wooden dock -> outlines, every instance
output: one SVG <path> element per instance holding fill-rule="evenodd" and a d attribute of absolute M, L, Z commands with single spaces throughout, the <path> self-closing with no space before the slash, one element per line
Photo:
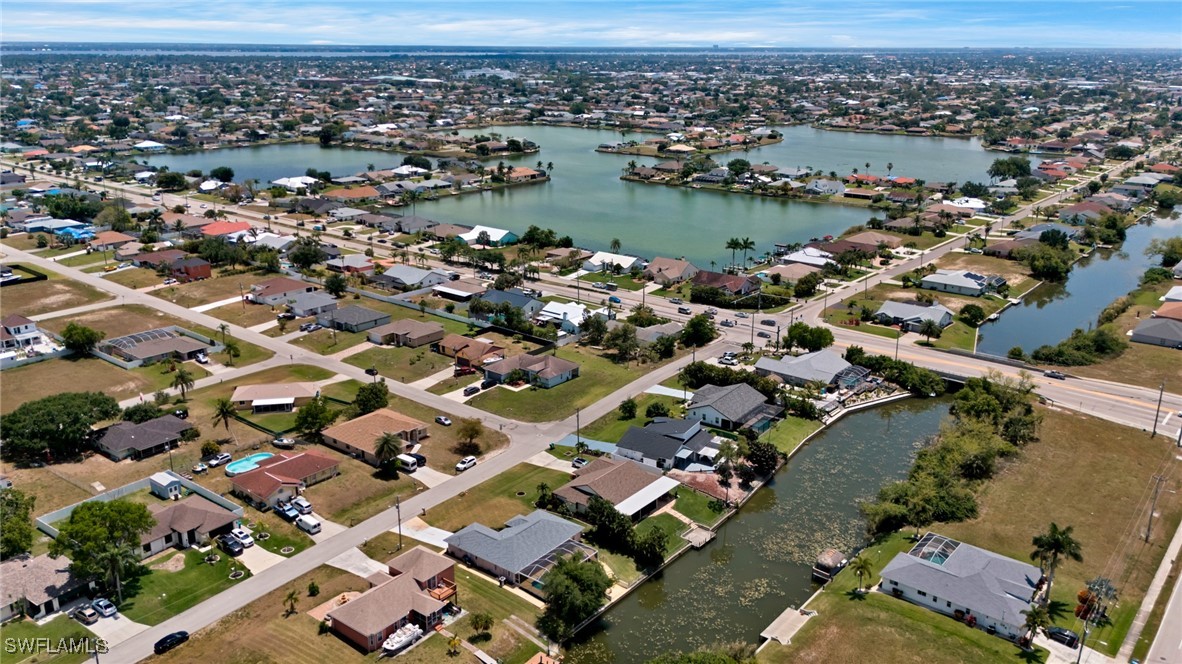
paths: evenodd
<path fill-rule="evenodd" d="M 695 525 L 691 530 L 684 535 L 684 537 L 694 549 L 700 549 L 715 538 L 715 532 L 697 525 Z"/>

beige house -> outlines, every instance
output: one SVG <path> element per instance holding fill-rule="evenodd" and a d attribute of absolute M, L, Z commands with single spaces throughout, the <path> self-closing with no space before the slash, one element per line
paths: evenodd
<path fill-rule="evenodd" d="M 686 260 L 661 257 L 656 257 L 644 269 L 643 274 L 646 278 L 664 285 L 679 283 L 692 278 L 699 271 L 697 267 Z"/>
<path fill-rule="evenodd" d="M 401 319 L 369 330 L 368 338 L 371 343 L 392 345 L 397 346 L 417 347 L 441 341 L 444 336 L 444 329 L 442 325 L 436 322 L 419 321 L 411 319 Z"/>
<path fill-rule="evenodd" d="M 322 437 L 325 444 L 347 454 L 358 456 L 367 462 L 376 466 L 380 463 L 375 451 L 375 441 L 385 433 L 393 433 L 404 441 L 408 449 L 421 440 L 429 436 L 427 425 L 419 420 L 403 415 L 387 408 L 383 408 L 346 422 L 329 428 L 322 432 Z"/>
<path fill-rule="evenodd" d="M 272 412 L 290 412 L 307 403 L 319 395 L 319 388 L 313 382 L 295 382 L 293 383 L 284 383 L 249 385 L 240 386 L 236 388 L 231 398 L 237 410 L 250 410 L 255 413 Z"/>

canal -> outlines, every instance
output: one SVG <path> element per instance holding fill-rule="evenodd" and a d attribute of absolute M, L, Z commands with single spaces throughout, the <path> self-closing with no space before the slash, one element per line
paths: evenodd
<path fill-rule="evenodd" d="M 811 581 L 811 566 L 818 552 L 833 546 L 849 552 L 863 541 L 865 524 L 857 508 L 858 501 L 873 498 L 880 486 L 905 477 L 923 440 L 937 432 L 941 421 L 948 415 L 950 399 L 905 400 L 850 415 L 821 433 L 742 508 L 739 513 L 719 529 L 716 539 L 701 550 L 689 552 L 608 611 L 598 624 L 581 634 L 567 661 L 576 664 L 637 664 L 665 652 L 688 650 L 722 641 L 757 642 L 759 633 L 787 607 L 801 605 L 817 588 Z"/>
<path fill-rule="evenodd" d="M 509 126 L 463 132 L 468 134 L 497 132 L 504 136 L 524 136 L 541 144 L 541 153 L 506 161 L 535 167 L 537 161 L 554 164 L 553 180 L 548 184 L 451 197 L 417 206 L 416 213 L 442 221 L 470 225 L 483 224 L 522 232 L 530 225 L 552 228 L 591 249 L 605 249 L 618 237 L 624 252 L 647 256 L 683 256 L 703 267 L 731 258 L 724 245 L 729 237 L 751 237 L 761 254 L 777 242 L 803 242 L 867 222 L 871 215 L 866 209 L 633 183 L 618 179 L 629 161 L 653 164 L 657 159 L 594 152 L 598 144 L 643 136 L 606 130 L 540 126 Z M 870 162 L 872 172 L 885 175 L 887 163 L 893 164 L 893 173 L 935 181 L 987 180 L 986 170 L 998 154 L 983 150 L 977 140 L 894 136 L 823 131 L 805 126 L 783 128 L 784 142 L 748 151 L 715 155 L 723 163 L 735 158 L 785 167 L 806 167 L 845 174 Z M 252 178 L 264 182 L 304 173 L 310 166 L 339 176 L 364 170 L 368 164 L 389 168 L 401 162 L 402 154 L 341 148 L 324 149 L 313 143 L 150 156 L 147 163 L 180 171 L 231 166 L 237 180 Z"/>
<path fill-rule="evenodd" d="M 1074 329 L 1089 329 L 1095 326 L 1098 315 L 1114 300 L 1136 288 L 1142 274 L 1156 262 L 1143 252 L 1152 239 L 1176 236 L 1182 231 L 1182 218 L 1176 212 L 1155 214 L 1128 230 L 1125 242 L 1116 250 L 1099 249 L 1077 263 L 1065 281 L 1060 283 L 1045 283 L 1037 287 L 1018 305 L 1005 310 L 997 321 L 982 325 L 979 331 L 977 352 L 1003 356 L 1013 347 L 1020 346 L 1027 353 L 1044 344 L 1053 345 L 1067 338 Z"/>

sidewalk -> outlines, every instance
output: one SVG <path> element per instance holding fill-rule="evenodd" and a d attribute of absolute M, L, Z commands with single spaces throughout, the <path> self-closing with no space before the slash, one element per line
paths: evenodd
<path fill-rule="evenodd" d="M 1128 661 L 1139 639 L 1153 607 L 1162 591 L 1172 566 L 1172 562 L 1177 559 L 1182 546 L 1182 526 L 1175 533 L 1149 586 L 1132 624 L 1118 653 L 1117 660 L 1122 661 Z"/>

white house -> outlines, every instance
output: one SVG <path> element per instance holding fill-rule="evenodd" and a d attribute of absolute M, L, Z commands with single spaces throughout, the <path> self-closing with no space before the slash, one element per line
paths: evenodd
<path fill-rule="evenodd" d="M 934 320 L 942 329 L 953 323 L 953 313 L 946 307 L 937 303 L 930 306 L 894 301 L 885 301 L 874 315 L 879 324 L 892 325 L 901 325 L 909 331 L 915 332 L 919 330 L 925 320 Z"/>
<path fill-rule="evenodd" d="M 827 264 L 832 263 L 832 254 L 828 252 L 812 247 L 805 247 L 794 252 L 781 256 L 778 260 L 783 264 L 801 264 L 808 265 L 819 268 L 823 268 Z"/>
<path fill-rule="evenodd" d="M 985 202 L 977 198 L 967 197 L 961 197 L 948 202 L 948 204 L 958 207 L 971 209 L 975 212 L 979 212 L 985 209 L 988 206 Z"/>
<path fill-rule="evenodd" d="M 898 553 L 882 571 L 881 591 L 937 612 L 962 619 L 968 624 L 997 634 L 1012 641 L 1026 634 L 1024 612 L 1029 608 L 1044 577 L 1038 567 L 932 533 L 927 533 L 908 553 Z"/>
<path fill-rule="evenodd" d="M 595 272 L 602 271 L 605 265 L 619 265 L 622 272 L 630 272 L 633 267 L 643 267 L 644 261 L 638 257 L 623 255 L 600 251 L 594 254 L 584 262 L 583 269 L 588 271 Z"/>
<path fill-rule="evenodd" d="M 553 323 L 563 331 L 572 334 L 578 334 L 584 321 L 590 316 L 598 316 L 607 320 L 611 319 L 611 315 L 607 310 L 602 308 L 593 310 L 582 304 L 566 302 L 548 302 L 538 313 L 535 318 L 535 322 L 540 325 Z"/>
<path fill-rule="evenodd" d="M 303 189 L 307 189 L 319 182 L 316 178 L 305 176 L 295 176 L 297 177 L 282 178 L 272 181 L 271 184 L 282 187 L 294 192 Z"/>
<path fill-rule="evenodd" d="M 517 242 L 518 236 L 510 231 L 481 225 L 477 225 L 469 231 L 458 235 L 457 237 L 469 245 L 479 244 L 479 238 L 482 233 L 488 233 L 488 246 L 502 246 L 512 244 Z"/>
<path fill-rule="evenodd" d="M 921 288 L 977 297 L 1004 284 L 1005 280 L 1000 277 L 990 277 L 964 270 L 945 270 L 941 269 L 921 279 Z"/>

